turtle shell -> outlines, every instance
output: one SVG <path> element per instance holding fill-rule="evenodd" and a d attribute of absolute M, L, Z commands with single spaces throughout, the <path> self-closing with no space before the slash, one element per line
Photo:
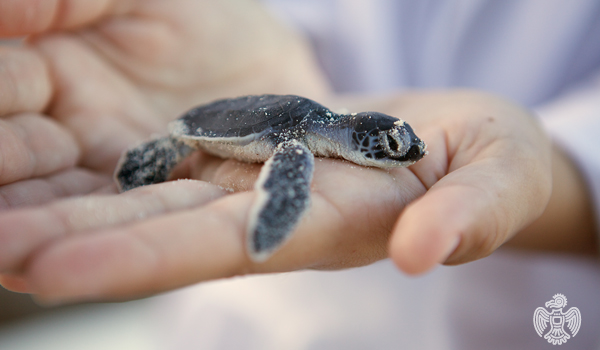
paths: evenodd
<path fill-rule="evenodd" d="M 219 100 L 190 110 L 178 120 L 178 124 L 185 127 L 175 131 L 175 136 L 197 138 L 241 138 L 249 135 L 271 133 L 288 129 L 298 125 L 306 118 L 318 118 L 332 113 L 326 108 L 309 99 L 293 95 L 258 95 Z"/>

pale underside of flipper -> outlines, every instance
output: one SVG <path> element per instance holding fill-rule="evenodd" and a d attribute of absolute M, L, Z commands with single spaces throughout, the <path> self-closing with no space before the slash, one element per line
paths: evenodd
<path fill-rule="evenodd" d="M 171 137 L 161 137 L 141 144 L 126 151 L 121 158 L 115 174 L 115 178 L 119 186 L 119 191 L 126 191 L 138 187 L 167 181 L 173 168 L 191 153 L 194 149 Z"/>
<path fill-rule="evenodd" d="M 310 188 L 314 167 L 314 157 L 307 147 L 295 139 L 278 145 L 274 154 L 264 165 L 254 188 L 258 195 L 249 216 L 247 232 L 247 246 L 249 255 L 255 262 L 261 262 L 266 260 L 289 238 L 310 205 Z"/>

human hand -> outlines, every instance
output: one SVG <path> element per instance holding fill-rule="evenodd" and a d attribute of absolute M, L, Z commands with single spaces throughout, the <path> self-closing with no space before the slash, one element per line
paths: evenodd
<path fill-rule="evenodd" d="M 114 1 L 58 0 L 41 2 L 32 0 L 12 1 L 0 0 L 0 37 L 29 36 L 24 47 L 0 47 L 0 209 L 48 202 L 56 198 L 87 193 L 109 184 L 114 167 L 122 151 L 153 133 L 163 133 L 167 122 L 192 106 L 219 97 L 282 91 L 317 96 L 325 92 L 325 85 L 300 39 L 275 22 L 252 0 L 208 1 L 184 0 Z"/>
<path fill-rule="evenodd" d="M 0 216 L 0 269 L 13 273 L 2 277 L 2 282 L 8 288 L 34 293 L 46 301 L 61 301 L 87 299 L 130 298 L 207 280 L 249 273 L 288 271 L 307 268 L 334 269 L 362 265 L 391 256 L 400 268 L 409 273 L 424 272 L 439 263 L 457 264 L 486 256 L 542 213 L 550 194 L 550 144 L 528 112 L 507 102 L 490 96 L 469 92 L 407 93 L 379 100 L 362 101 L 352 108 L 380 110 L 408 121 L 428 145 L 429 155 L 410 168 L 386 170 L 360 167 L 344 161 L 328 159 L 316 159 L 311 208 L 288 243 L 265 263 L 257 264 L 248 259 L 244 249 L 246 218 L 255 194 L 251 189 L 261 166 L 220 159 L 197 153 L 179 171 L 179 175 L 212 182 L 177 181 L 140 188 L 115 196 L 92 196 L 64 201 L 33 209 L 27 209 Z M 21 222 L 27 222 L 26 229 L 15 230 Z M 216 185 L 236 191 L 229 195 Z"/>

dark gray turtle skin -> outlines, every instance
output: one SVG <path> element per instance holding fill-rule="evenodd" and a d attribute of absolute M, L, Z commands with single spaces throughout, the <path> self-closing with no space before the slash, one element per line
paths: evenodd
<path fill-rule="evenodd" d="M 413 130 L 405 121 L 377 112 L 368 112 L 348 114 L 338 114 L 309 99 L 292 95 L 258 95 L 219 100 L 193 109 L 169 124 L 169 136 L 148 141 L 126 151 L 123 155 L 115 172 L 115 179 L 121 191 L 168 180 L 171 170 L 192 152 L 198 149 L 223 158 L 232 158 L 247 162 L 265 162 L 255 186 L 258 194 L 250 213 L 247 230 L 247 247 L 250 258 L 258 262 L 268 259 L 290 236 L 310 205 L 310 185 L 314 168 L 314 156 L 342 158 L 359 165 L 385 168 L 409 166 L 427 155 L 426 144 L 416 136 Z"/>

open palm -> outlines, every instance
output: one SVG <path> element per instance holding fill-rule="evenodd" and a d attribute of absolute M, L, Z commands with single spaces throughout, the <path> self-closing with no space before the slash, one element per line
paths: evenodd
<path fill-rule="evenodd" d="M 7 288 L 35 293 L 49 300 L 92 298 L 129 298 L 211 279 L 255 272 L 287 271 L 304 268 L 340 268 L 367 264 L 387 256 L 392 232 L 391 253 L 400 267 L 409 272 L 422 272 L 439 262 L 458 263 L 484 257 L 541 213 L 550 193 L 549 143 L 527 112 L 494 97 L 466 92 L 395 95 L 378 100 L 356 99 L 339 103 L 358 111 L 362 109 L 379 110 L 409 121 L 419 136 L 427 142 L 430 155 L 409 169 L 380 170 L 360 167 L 340 160 L 316 159 L 311 208 L 290 241 L 265 264 L 253 264 L 246 256 L 244 242 L 247 215 L 255 195 L 251 190 L 261 165 L 222 160 L 196 152 L 175 175 L 204 181 L 177 181 L 141 188 L 117 195 L 111 186 L 104 193 L 54 201 L 55 197 L 88 193 L 106 184 L 123 149 L 155 132 L 162 132 L 167 122 L 189 107 L 217 97 L 269 92 L 294 92 L 318 98 L 326 91 L 301 42 L 271 21 L 252 1 L 126 1 L 114 6 L 107 1 L 107 7 L 90 8 L 77 1 L 65 1 L 64 12 L 54 23 L 79 30 L 34 36 L 30 49 L 9 50 L 7 56 L 21 72 L 36 69 L 40 74 L 23 74 L 16 83 L 14 103 L 0 107 L 5 122 L 2 152 L 3 169 L 0 175 L 7 204 L 44 204 L 31 208 L 7 211 L 0 215 L 0 270 L 8 273 L 1 278 Z M 47 28 L 11 26 L 8 18 L 0 18 L 0 30 L 8 34 L 30 34 Z M 7 4 L 16 13 L 29 1 Z M 23 91 L 36 93 L 21 97 Z"/>

